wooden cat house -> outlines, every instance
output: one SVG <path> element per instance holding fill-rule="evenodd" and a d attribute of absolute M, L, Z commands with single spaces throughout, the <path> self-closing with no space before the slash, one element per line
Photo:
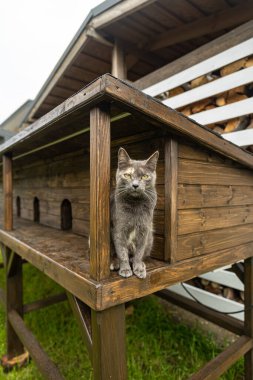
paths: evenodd
<path fill-rule="evenodd" d="M 185 281 L 210 270 L 245 259 L 245 282 L 246 286 L 245 313 L 245 325 L 227 316 L 215 314 L 216 322 L 241 335 L 235 343 L 191 379 L 215 379 L 238 358 L 247 353 L 247 380 L 252 375 L 253 321 L 253 258 L 253 219 L 252 215 L 253 179 L 253 156 L 215 133 L 115 77 L 105 74 L 97 79 L 1 146 L 3 181 L 2 203 L 4 207 L 0 233 L 6 276 L 6 293 L 1 296 L 5 298 L 7 314 L 7 350 L 10 357 L 20 355 L 26 347 L 44 375 L 48 378 L 58 379 L 62 378 L 57 368 L 46 355 L 24 323 L 23 316 L 27 309 L 22 300 L 22 261 L 27 261 L 58 283 L 66 290 L 70 303 L 80 325 L 93 365 L 95 379 L 106 379 L 125 380 L 127 376 L 125 349 L 125 315 L 124 304 L 129 301 L 158 292 L 177 282 Z M 125 279 L 110 270 L 110 220 L 109 197 L 114 181 L 119 146 L 124 146 L 133 159 L 145 159 L 158 148 L 160 155 L 157 170 L 157 183 L 158 201 L 154 217 L 155 241 L 151 257 L 147 261 L 147 277 L 141 280 L 135 276 Z M 90 251 L 87 243 L 90 234 Z"/>

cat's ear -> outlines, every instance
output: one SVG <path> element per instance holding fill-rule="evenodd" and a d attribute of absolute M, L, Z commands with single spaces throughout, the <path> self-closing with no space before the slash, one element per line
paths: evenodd
<path fill-rule="evenodd" d="M 118 165 L 119 169 L 123 169 L 127 166 L 129 165 L 131 159 L 130 158 L 128 154 L 125 149 L 121 147 L 118 152 Z"/>
<path fill-rule="evenodd" d="M 159 151 L 157 151 L 154 153 L 147 159 L 145 164 L 150 170 L 155 171 L 156 169 L 157 162 L 159 157 Z"/>

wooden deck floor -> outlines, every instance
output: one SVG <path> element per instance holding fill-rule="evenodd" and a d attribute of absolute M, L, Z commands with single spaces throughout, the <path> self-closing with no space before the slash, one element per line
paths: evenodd
<path fill-rule="evenodd" d="M 102 310 L 115 305 L 148 295 L 174 284 L 188 279 L 211 270 L 243 259 L 252 255 L 253 243 L 246 244 L 233 250 L 227 249 L 207 255 L 192 258 L 171 264 L 153 259 L 147 259 L 147 279 L 140 279 L 135 276 L 125 279 L 121 277 L 115 272 L 111 272 L 109 279 L 99 282 L 94 281 L 89 275 L 89 250 L 87 238 L 66 231 L 62 231 L 35 223 L 19 218 L 14 221 L 14 230 L 7 232 L 0 228 L 0 242 L 14 251 L 92 308 L 98 310 Z M 2 229 L 2 224 L 0 220 L 0 226 Z"/>

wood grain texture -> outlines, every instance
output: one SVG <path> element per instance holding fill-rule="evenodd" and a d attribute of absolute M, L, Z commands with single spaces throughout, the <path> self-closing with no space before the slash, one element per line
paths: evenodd
<path fill-rule="evenodd" d="M 253 186 L 253 178 L 252 171 L 243 168 L 223 167 L 218 164 L 208 163 L 190 160 L 179 159 L 178 180 L 179 183 L 188 184 L 215 185 L 238 185 Z"/>
<path fill-rule="evenodd" d="M 132 299 L 140 298 L 158 291 L 178 282 L 185 281 L 199 275 L 251 256 L 252 254 L 253 242 L 239 246 L 235 246 L 231 251 L 231 248 L 226 249 L 205 255 L 201 257 L 196 257 L 174 263 L 170 265 L 169 264 L 153 260 L 151 265 L 147 264 L 147 278 L 141 281 L 134 276 L 127 279 L 119 278 L 116 274 L 111 276 L 111 278 L 103 284 L 99 307 L 99 309 L 105 309 L 114 305 L 127 302 Z"/>
<path fill-rule="evenodd" d="M 112 379 L 123 380 L 127 379 L 126 353 L 125 324 L 125 305 L 119 305 L 106 310 L 98 312 L 92 311 L 92 329 L 93 351 L 94 380 L 108 380 Z"/>
<path fill-rule="evenodd" d="M 165 261 L 168 261 L 172 263 L 177 260 L 177 197 L 178 189 L 177 191 L 178 181 L 178 146 L 177 141 L 173 140 L 174 139 L 165 138 L 165 147 L 164 151 L 165 157 L 165 199 L 165 207 L 164 230 L 165 245 L 164 257 Z"/>
<path fill-rule="evenodd" d="M 245 323 L 244 321 L 245 334 L 252 339 L 253 335 L 253 311 L 252 307 L 253 303 L 253 258 L 251 257 L 244 261 L 244 269 L 245 299 Z M 246 353 L 245 356 L 244 367 L 245 365 L 245 380 L 251 380 L 253 377 L 253 350 L 251 346 L 251 350 Z"/>
<path fill-rule="evenodd" d="M 134 82 L 138 88 L 143 89 L 172 76 L 200 62 L 224 51 L 252 37 L 253 35 L 252 30 L 253 26 L 253 22 L 250 21 L 245 24 L 240 26 L 229 32 L 201 46 L 195 50 L 154 71 L 138 80 Z"/>
<path fill-rule="evenodd" d="M 234 363 L 242 356 L 247 352 L 252 349 L 253 345 L 253 339 L 246 336 L 241 336 L 239 339 L 223 352 L 216 357 L 210 361 L 198 372 L 191 376 L 190 376 L 189 380 L 214 380 L 219 379 L 222 374 Z"/>
<path fill-rule="evenodd" d="M 222 250 L 227 248 L 234 249 L 235 246 L 246 243 L 252 242 L 252 232 L 253 224 L 246 224 L 237 226 L 206 231 L 183 235 L 178 236 L 178 249 L 177 254 L 178 260 L 183 260 L 190 257 L 203 255 Z"/>
<path fill-rule="evenodd" d="M 23 313 L 23 293 L 22 258 L 13 252 L 7 247 L 4 247 L 3 251 L 5 279 L 5 308 L 7 313 L 6 318 L 6 343 L 7 355 L 9 359 L 24 353 L 24 347 L 16 332 L 10 322 L 8 317 L 8 313 L 12 310 L 17 311 L 22 317 Z"/>
<path fill-rule="evenodd" d="M 249 223 L 253 223 L 253 205 L 246 205 L 244 206 L 234 206 L 207 208 L 192 209 L 180 210 L 178 212 L 178 235 L 190 234 L 199 231 L 205 231 L 209 230 L 226 228 L 240 225 L 244 225 Z"/>
<path fill-rule="evenodd" d="M 108 98 L 112 98 L 119 103 L 129 112 L 138 112 L 139 117 L 149 117 L 150 122 L 152 119 L 155 127 L 157 122 L 160 126 L 166 132 L 179 134 L 189 138 L 189 140 L 197 142 L 201 145 L 209 148 L 235 161 L 239 162 L 248 167 L 253 169 L 253 156 L 247 153 L 238 147 L 226 141 L 216 134 L 194 122 L 177 112 L 165 106 L 161 103 L 157 101 L 125 83 L 116 79 L 108 75 L 104 78 L 106 79 L 105 90 Z"/>
<path fill-rule="evenodd" d="M 234 185 L 201 185 L 203 184 L 195 185 L 191 185 L 179 184 L 178 191 L 178 209 L 186 209 L 208 207 L 224 207 L 229 206 L 248 205 L 252 204 L 253 186 L 240 186 L 240 184 L 234 186 Z M 162 204 L 162 198 L 161 201 Z"/>
<path fill-rule="evenodd" d="M 127 77 L 127 71 L 124 52 L 123 47 L 120 42 L 116 39 L 115 39 L 112 52 L 112 75 L 120 79 L 126 79 Z"/>
<path fill-rule="evenodd" d="M 6 231 L 9 231 L 13 229 L 13 180 L 12 175 L 13 177 L 12 166 L 12 160 L 11 155 L 4 155 L 3 158 L 3 183 L 4 205 L 4 227 Z"/>
<path fill-rule="evenodd" d="M 111 160 L 110 143 L 110 115 L 108 105 L 105 105 L 92 109 L 90 115 L 90 271 L 91 275 L 94 279 L 99 281 L 110 276 L 110 206 L 109 202 L 110 196 L 110 164 Z"/>

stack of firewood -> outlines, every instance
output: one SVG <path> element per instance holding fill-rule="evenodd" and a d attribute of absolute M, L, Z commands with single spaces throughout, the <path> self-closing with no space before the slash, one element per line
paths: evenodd
<path fill-rule="evenodd" d="M 246 99 L 253 96 L 253 82 L 247 85 L 243 85 L 212 97 L 196 102 L 178 110 L 184 114 L 184 115 L 189 116 L 196 113 L 209 110 Z M 201 76 L 179 87 L 173 89 L 164 93 L 159 96 L 161 100 L 169 98 L 180 94 L 184 92 L 198 87 L 209 82 L 225 76 L 242 69 L 253 66 L 253 56 L 251 56 L 232 63 L 220 69 L 206 75 Z M 243 130 L 249 128 L 253 128 L 253 114 L 241 117 L 240 117 L 207 126 L 216 132 L 221 134 L 231 132 Z M 252 145 L 249 149 L 253 151 Z"/>
<path fill-rule="evenodd" d="M 244 302 L 244 293 L 243 291 L 239 291 L 235 289 L 229 287 L 223 286 L 215 282 L 210 281 L 202 278 L 197 277 L 193 279 L 188 281 L 187 283 L 198 288 L 205 290 L 209 292 L 223 297 L 237 302 L 242 303 Z"/>

